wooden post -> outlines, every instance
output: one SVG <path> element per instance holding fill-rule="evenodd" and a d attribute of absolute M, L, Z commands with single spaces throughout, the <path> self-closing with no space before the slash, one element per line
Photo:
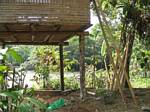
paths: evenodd
<path fill-rule="evenodd" d="M 12 84 L 12 88 L 14 88 L 15 80 L 15 66 L 13 69 L 13 73 Z"/>
<path fill-rule="evenodd" d="M 80 95 L 81 99 L 84 99 L 86 95 L 85 82 L 85 57 L 84 59 L 85 55 L 84 56 L 85 48 L 85 43 L 83 42 L 85 42 L 84 38 L 84 34 L 79 35 L 80 37 L 79 38 L 79 42 L 80 56 Z"/>
<path fill-rule="evenodd" d="M 64 68 L 63 55 L 63 45 L 61 44 L 59 45 L 60 57 L 60 79 L 61 87 L 61 91 L 64 91 Z"/>
<path fill-rule="evenodd" d="M 6 82 L 7 76 L 5 75 L 3 75 L 4 81 L 2 84 L 2 90 L 5 90 L 7 86 L 6 87 Z M 6 60 L 2 59 L 2 65 L 5 65 L 5 61 Z M 5 44 L 3 44 L 2 47 L 2 49 L 5 49 Z"/>
<path fill-rule="evenodd" d="M 3 44 L 2 47 L 2 49 L 5 49 L 5 44 Z M 2 61 L 2 64 L 5 64 L 4 58 Z"/>

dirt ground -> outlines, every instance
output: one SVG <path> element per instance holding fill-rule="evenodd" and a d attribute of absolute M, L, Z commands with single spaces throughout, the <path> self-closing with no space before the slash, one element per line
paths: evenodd
<path fill-rule="evenodd" d="M 121 99 L 121 98 L 118 93 L 113 94 L 104 96 L 90 95 L 88 95 L 86 99 L 84 101 L 80 99 L 79 95 L 79 91 L 72 92 L 65 95 L 53 96 L 47 96 L 43 97 L 44 101 L 47 103 L 51 103 L 56 100 L 60 98 L 64 98 L 66 103 L 65 106 L 59 109 L 54 111 L 55 112 L 150 112 L 150 111 L 142 111 L 142 108 L 145 107 L 150 107 L 150 89 L 136 89 L 135 92 L 138 103 L 138 105 L 136 105 L 134 104 L 130 94 L 129 95 L 129 91 L 126 90 L 125 92 L 126 98 L 126 102 L 128 103 L 124 104 Z"/>

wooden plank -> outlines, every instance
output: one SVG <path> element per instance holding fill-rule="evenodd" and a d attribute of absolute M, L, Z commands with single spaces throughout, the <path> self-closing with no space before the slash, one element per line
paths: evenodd
<path fill-rule="evenodd" d="M 81 0 L 60 0 L 56 1 L 51 0 L 38 2 L 34 1 L 26 1 L 22 2 L 18 0 L 19 1 L 9 2 L 7 4 L 7 1 L 0 1 L 0 10 L 1 8 L 0 15 L 0 23 L 8 23 L 6 22 L 12 23 L 19 22 L 23 23 L 32 22 L 39 22 L 62 23 L 66 23 L 64 24 L 71 23 L 83 23 L 87 24 L 90 23 L 90 0 L 85 0 L 81 2 Z M 37 18 L 34 17 L 38 16 L 37 17 Z M 30 17 L 32 16 L 33 18 Z"/>
<path fill-rule="evenodd" d="M 61 25 L 61 28 L 58 30 L 61 32 L 65 31 L 74 32 L 79 32 L 83 31 L 92 25 L 88 25 L 76 24 L 72 25 L 68 24 L 70 25 Z M 28 32 L 26 31 L 31 31 L 30 24 L 23 24 L 19 23 L 21 24 L 6 24 L 9 29 L 9 31 L 18 31 L 16 32 L 20 31 L 20 32 L 24 31 Z M 55 27 L 59 25 L 51 25 L 47 24 L 47 25 L 36 24 L 36 29 L 37 33 L 39 31 L 50 31 L 48 32 L 53 31 L 51 32 L 55 31 L 55 33 L 58 27 Z M 0 24 L 0 32 L 4 32 L 2 31 L 6 32 L 7 30 L 4 26 L 6 25 L 4 24 Z"/>
<path fill-rule="evenodd" d="M 5 42 L 2 44 L 7 45 L 61 45 L 59 44 L 65 45 L 69 45 L 69 42 Z"/>
<path fill-rule="evenodd" d="M 90 34 L 87 32 L 73 31 L 0 31 L 0 35 L 6 35 L 19 34 L 46 34 L 44 35 L 53 34 L 59 34 L 57 33 L 62 34 L 72 34 L 72 33 L 76 35 L 80 34 L 84 34 L 85 35 Z"/>
<path fill-rule="evenodd" d="M 1 42 L 33 42 L 31 41 L 38 42 L 62 42 L 67 40 L 73 36 L 75 35 L 79 35 L 82 33 L 80 32 L 74 32 L 62 33 L 64 32 L 60 33 L 59 32 L 59 31 L 55 33 L 49 33 L 41 32 L 43 33 L 39 32 L 40 33 L 33 32 L 27 33 L 29 32 L 23 33 L 0 33 L 0 38 Z M 88 32 L 83 32 L 84 35 L 88 35 Z M 14 38 L 9 38 L 13 36 L 14 36 L 16 37 L 16 39 Z M 49 37 L 45 39 L 46 36 L 47 36 Z M 34 39 L 32 38 L 34 35 Z"/>
<path fill-rule="evenodd" d="M 62 5 L 69 5 L 69 6 L 73 4 L 74 5 L 78 5 L 79 3 L 82 4 L 86 4 L 90 1 L 88 0 L 83 0 L 85 1 L 79 0 L 50 0 L 42 1 L 44 0 L 36 1 L 26 0 L 28 1 L 25 0 L 24 2 L 20 2 L 23 0 L 12 0 L 14 1 L 10 0 L 12 1 L 1 0 L 0 3 L 3 4 L 15 4 L 28 5 L 26 4 L 31 5 L 35 4 L 38 5 L 44 4 L 51 5 L 51 4 L 56 5 L 56 4 L 59 5 L 57 4 Z"/>

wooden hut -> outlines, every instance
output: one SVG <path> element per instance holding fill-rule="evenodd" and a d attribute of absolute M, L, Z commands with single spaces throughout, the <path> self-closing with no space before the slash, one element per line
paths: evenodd
<path fill-rule="evenodd" d="M 42 42 L 42 43 L 61 42 L 65 41 L 76 33 L 78 32 L 82 32 L 90 26 L 90 0 L 0 0 L 0 42 L 5 43 L 9 43 L 9 44 L 13 43 L 20 44 L 18 43 L 27 44 L 32 44 Z"/>
<path fill-rule="evenodd" d="M 61 90 L 64 90 L 64 85 L 63 56 L 63 47 L 62 43 L 66 42 L 69 38 L 75 35 L 79 35 L 80 36 L 79 40 L 80 44 L 80 79 L 81 97 L 83 97 L 85 92 L 85 88 L 84 79 L 85 75 L 84 58 L 84 34 L 87 34 L 84 32 L 90 25 L 90 0 L 0 0 L 0 43 L 4 45 L 7 44 L 13 44 L 20 45 L 18 44 L 27 45 L 60 45 L 60 62 L 61 86 Z"/>

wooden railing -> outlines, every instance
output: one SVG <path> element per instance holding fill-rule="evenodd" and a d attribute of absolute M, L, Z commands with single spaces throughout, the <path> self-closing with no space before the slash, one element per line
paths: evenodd
<path fill-rule="evenodd" d="M 64 1 L 62 0 L 0 0 L 0 3 L 10 3 L 23 4 L 31 4 L 29 3 L 34 4 L 32 3 L 37 4 L 56 4 L 61 3 Z"/>

